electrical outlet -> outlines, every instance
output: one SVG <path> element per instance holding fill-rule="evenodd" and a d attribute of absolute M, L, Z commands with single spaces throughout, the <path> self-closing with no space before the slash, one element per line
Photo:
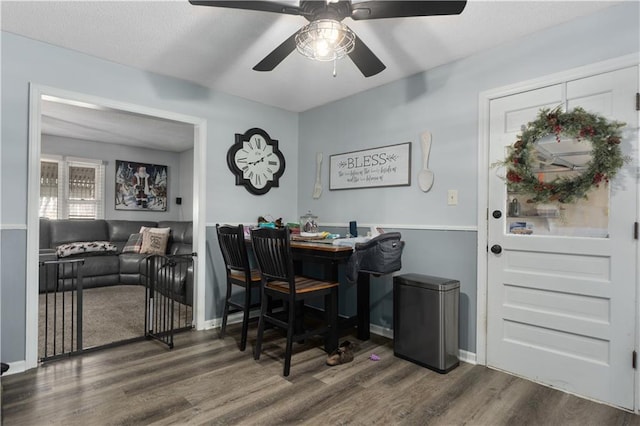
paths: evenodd
<path fill-rule="evenodd" d="M 456 190 L 448 190 L 447 204 L 450 205 L 457 205 L 458 203 L 458 191 Z"/>

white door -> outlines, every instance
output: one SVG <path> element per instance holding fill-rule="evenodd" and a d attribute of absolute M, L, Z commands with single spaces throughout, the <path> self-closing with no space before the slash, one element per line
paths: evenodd
<path fill-rule="evenodd" d="M 578 106 L 609 119 L 627 123 L 621 145 L 625 154 L 634 157 L 604 190 L 604 206 L 596 207 L 601 217 L 592 221 L 588 204 L 567 208 L 573 217 L 540 217 L 535 205 L 521 198 L 519 217 L 508 217 L 508 205 L 517 194 L 507 194 L 503 169 L 492 168 L 489 173 L 488 249 L 497 244 L 503 250 L 498 254 L 488 252 L 487 337 L 487 365 L 573 393 L 629 409 L 634 409 L 634 372 L 632 365 L 635 329 L 636 273 L 637 243 L 633 234 L 637 202 L 636 170 L 638 113 L 635 109 L 635 96 L 638 89 L 638 68 L 632 67 L 492 100 L 490 104 L 490 163 L 505 159 L 506 147 L 513 144 L 523 125 L 535 119 L 540 109 L 561 106 L 567 112 Z M 510 223 L 521 222 L 516 226 L 532 229 L 530 236 L 510 232 Z M 493 216 L 494 211 L 502 212 L 498 219 Z"/>

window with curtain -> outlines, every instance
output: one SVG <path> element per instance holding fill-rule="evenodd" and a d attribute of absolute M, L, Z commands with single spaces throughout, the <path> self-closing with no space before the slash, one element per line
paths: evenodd
<path fill-rule="evenodd" d="M 95 219 L 104 218 L 104 167 L 101 161 L 86 159 L 67 159 L 58 160 L 42 159 L 41 164 L 40 195 L 40 217 L 45 217 L 51 219 Z"/>

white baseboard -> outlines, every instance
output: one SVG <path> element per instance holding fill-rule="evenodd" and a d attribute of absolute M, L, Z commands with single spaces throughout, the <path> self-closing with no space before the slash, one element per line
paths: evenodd
<path fill-rule="evenodd" d="M 205 321 L 203 325 L 203 329 L 206 330 L 217 328 L 220 328 L 222 324 L 222 318 L 220 317 L 211 320 Z M 237 312 L 229 315 L 227 321 L 227 325 L 232 324 L 241 323 L 243 316 L 241 312 Z M 258 317 L 260 312 L 255 311 L 250 313 L 250 318 Z"/>
<path fill-rule="evenodd" d="M 8 363 L 10 368 L 7 372 L 2 375 L 6 376 L 14 374 L 21 373 L 26 371 L 26 363 L 23 359 L 23 361 L 10 362 Z"/>
<path fill-rule="evenodd" d="M 393 339 L 393 330 L 389 328 L 380 326 L 375 324 L 370 324 L 370 333 L 381 336 L 386 338 Z M 477 357 L 475 353 L 460 349 L 459 348 L 458 357 L 460 361 L 472 364 L 477 364 Z M 204 329 L 206 330 L 221 327 L 222 321 L 221 317 L 204 322 Z M 228 316 L 228 324 L 240 323 L 242 320 L 242 313 L 236 313 Z"/>
<path fill-rule="evenodd" d="M 467 363 L 476 365 L 477 364 L 477 360 L 476 353 L 474 353 L 467 351 L 463 350 L 459 350 L 459 360 Z"/>
<path fill-rule="evenodd" d="M 393 330 L 391 329 L 373 324 L 370 324 L 370 330 L 372 334 L 375 334 L 386 338 L 393 339 Z M 458 353 L 458 357 L 460 361 L 472 364 L 477 364 L 476 354 L 465 350 L 459 349 Z"/>
<path fill-rule="evenodd" d="M 393 330 L 388 328 L 373 324 L 370 324 L 370 332 L 372 333 L 386 338 L 393 339 Z"/>
<path fill-rule="evenodd" d="M 215 328 L 217 328 L 221 326 L 221 319 L 217 318 L 218 319 L 214 319 L 206 321 L 203 324 L 203 330 L 209 330 Z"/>

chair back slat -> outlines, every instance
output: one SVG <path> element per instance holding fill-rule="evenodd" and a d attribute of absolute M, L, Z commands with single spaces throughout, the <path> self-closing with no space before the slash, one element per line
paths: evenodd
<path fill-rule="evenodd" d="M 225 264 L 227 269 L 233 271 L 242 271 L 247 273 L 250 268 L 244 237 L 244 226 L 241 224 L 237 226 L 225 225 L 216 225 L 218 240 Z"/>
<path fill-rule="evenodd" d="M 289 282 L 292 292 L 294 292 L 295 282 L 293 263 L 289 241 L 290 233 L 288 227 L 280 229 L 262 228 L 251 230 L 251 235 L 253 248 L 257 263 L 262 275 L 268 280 L 275 280 Z"/>

